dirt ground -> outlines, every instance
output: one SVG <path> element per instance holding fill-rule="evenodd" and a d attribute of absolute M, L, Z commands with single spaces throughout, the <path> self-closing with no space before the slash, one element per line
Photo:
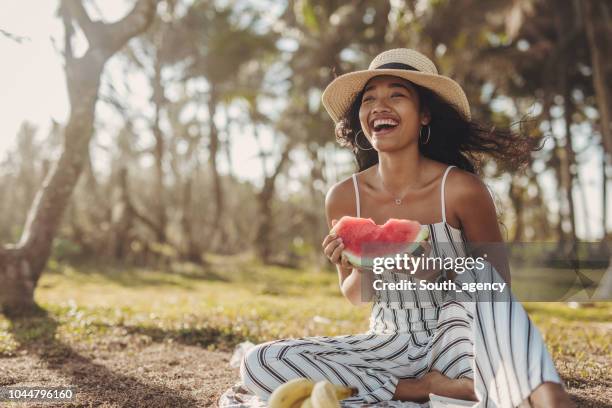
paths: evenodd
<path fill-rule="evenodd" d="M 74 350 L 67 355 L 45 356 L 41 358 L 24 351 L 16 357 L 0 359 L 0 386 L 62 386 L 71 385 L 77 388 L 75 401 L 71 403 L 51 404 L 16 404 L 12 406 L 73 407 L 214 407 L 221 393 L 238 379 L 238 369 L 229 368 L 230 353 L 203 349 L 199 347 L 168 343 L 164 344 L 152 344 L 144 347 L 136 348 L 121 342 L 109 344 L 106 350 L 98 351 Z"/>
<path fill-rule="evenodd" d="M 80 345 L 78 350 L 66 347 L 62 349 L 32 348 L 20 351 L 16 356 L 0 359 L 0 386 L 53 386 L 72 385 L 77 387 L 76 399 L 73 403 L 50 404 L 14 404 L 10 406 L 36 407 L 214 407 L 221 393 L 238 379 L 238 369 L 229 368 L 230 352 L 212 351 L 199 347 L 171 342 L 140 344 L 136 341 L 123 341 L 115 339 L 105 344 L 87 347 Z M 612 392 L 608 384 L 585 383 L 572 382 L 570 392 L 578 407 L 611 407 Z"/>

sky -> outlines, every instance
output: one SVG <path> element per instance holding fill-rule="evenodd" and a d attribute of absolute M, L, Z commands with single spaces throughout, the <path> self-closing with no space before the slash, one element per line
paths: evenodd
<path fill-rule="evenodd" d="M 0 55 L 2 60 L 0 67 L 0 155 L 14 145 L 17 131 L 22 121 L 26 120 L 47 127 L 52 118 L 59 122 L 65 122 L 68 111 L 67 97 L 61 59 L 54 47 L 51 38 L 55 35 L 61 47 L 61 26 L 57 18 L 53 18 L 56 2 L 52 1 L 20 0 L 21 1 L 0 0 L 0 28 L 13 34 L 28 38 L 20 44 L 0 36 Z"/>
<path fill-rule="evenodd" d="M 61 123 L 66 123 L 69 110 L 61 53 L 63 32 L 60 20 L 55 15 L 57 1 L 23 0 L 0 0 L 0 29 L 25 38 L 20 44 L 0 35 L 0 160 L 15 146 L 17 133 L 22 122 L 26 120 L 37 125 L 41 136 L 46 135 L 52 119 Z M 586 149 L 586 154 L 591 157 L 581 169 L 581 175 L 586 191 L 586 207 L 589 211 L 588 220 L 584 215 L 583 199 L 576 193 L 578 233 L 581 237 L 595 239 L 601 236 L 601 169 L 598 148 L 586 145 L 580 141 L 587 138 L 578 136 L 575 147 L 579 150 Z M 232 155 L 233 168 L 237 177 L 259 183 L 262 175 L 259 162 L 254 153 L 257 149 L 254 139 L 237 134 L 239 142 L 234 144 Z M 104 4 L 104 16 L 109 19 L 119 18 L 127 9 L 126 2 L 122 0 L 106 0 L 97 4 Z M 296 165 L 291 174 L 299 174 L 307 171 L 307 160 L 294 157 Z M 545 193 L 554 206 L 554 183 L 543 178 Z M 113 135 L 100 132 L 97 140 L 103 144 L 113 144 Z M 107 67 L 111 74 L 120 75 L 120 71 L 112 62 Z M 492 182 L 493 188 L 503 196 L 503 183 Z M 274 141 L 270 134 L 263 133 L 264 139 L 272 146 Z M 347 155 L 339 158 L 346 165 Z M 141 89 L 142 95 L 147 95 L 148 90 Z"/>
<path fill-rule="evenodd" d="M 25 120 L 37 125 L 39 138 L 47 135 L 51 120 L 64 124 L 68 119 L 69 108 L 61 50 L 63 42 L 63 29 L 60 19 L 54 16 L 58 1 L 20 0 L 0 0 L 0 29 L 26 39 L 19 43 L 0 36 L 0 53 L 2 60 L 0 69 L 0 159 L 15 145 L 18 129 Z M 241 137 L 232 154 L 233 169 L 238 176 L 256 183 L 261 179 L 260 163 L 256 155 L 257 147 L 254 139 Z M 150 90 L 142 77 L 130 78 L 130 85 L 133 98 L 130 103 L 145 109 L 149 108 Z M 116 123 L 111 123 L 114 118 L 105 122 L 106 114 L 110 118 L 109 110 L 98 104 L 97 113 L 97 122 L 101 122 L 106 129 L 97 133 L 96 143 L 107 146 L 113 143 L 113 130 L 117 130 Z M 105 0 L 102 12 L 107 21 L 119 18 L 127 11 L 126 0 Z M 105 70 L 112 76 L 123 76 L 116 58 L 110 60 Z M 264 146 L 274 147 L 274 142 L 270 134 L 263 130 L 261 134 Z M 105 164 L 99 157 L 98 168 L 103 168 Z M 89 11 L 94 15 L 95 9 Z"/>

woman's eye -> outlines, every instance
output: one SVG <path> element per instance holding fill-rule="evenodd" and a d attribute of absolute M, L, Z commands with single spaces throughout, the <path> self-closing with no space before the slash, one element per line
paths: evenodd
<path fill-rule="evenodd" d="M 367 96 L 369 97 L 365 97 L 362 99 L 362 103 L 364 103 L 370 101 L 374 99 L 372 96 Z M 405 97 L 406 95 L 399 93 L 395 93 L 390 96 L 392 97 Z"/>

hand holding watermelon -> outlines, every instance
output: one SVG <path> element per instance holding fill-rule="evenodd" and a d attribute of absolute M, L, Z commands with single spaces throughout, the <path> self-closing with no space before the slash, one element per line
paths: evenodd
<path fill-rule="evenodd" d="M 336 265 L 340 265 L 344 269 L 352 269 L 353 265 L 349 261 L 347 257 L 343 254 L 345 247 L 342 237 L 338 236 L 335 232 L 330 232 L 324 239 L 322 245 L 324 253 L 329 260 Z M 337 220 L 333 219 L 332 222 L 332 228 L 337 224 Z"/>
<path fill-rule="evenodd" d="M 333 223 L 333 228 L 324 241 L 325 253 L 332 262 L 340 260 L 344 255 L 353 266 L 360 268 L 371 268 L 376 257 L 391 257 L 397 254 L 413 254 L 418 248 L 423 246 L 429 235 L 429 229 L 418 222 L 410 220 L 390 219 L 383 225 L 378 225 L 371 219 L 344 216 L 337 223 Z"/>

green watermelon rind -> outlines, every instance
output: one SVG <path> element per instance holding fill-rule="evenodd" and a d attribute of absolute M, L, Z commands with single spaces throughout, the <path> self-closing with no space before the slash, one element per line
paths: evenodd
<path fill-rule="evenodd" d="M 422 226 L 414 241 L 407 244 L 408 245 L 399 252 L 387 254 L 386 257 L 395 256 L 397 253 L 402 254 L 412 254 L 421 244 L 424 241 L 429 237 L 429 230 L 427 226 Z M 356 267 L 366 269 L 372 269 L 374 263 L 373 258 L 366 258 L 362 260 L 362 257 L 353 253 L 352 251 L 348 250 L 344 250 L 342 253 L 347 259 L 350 263 Z"/>

